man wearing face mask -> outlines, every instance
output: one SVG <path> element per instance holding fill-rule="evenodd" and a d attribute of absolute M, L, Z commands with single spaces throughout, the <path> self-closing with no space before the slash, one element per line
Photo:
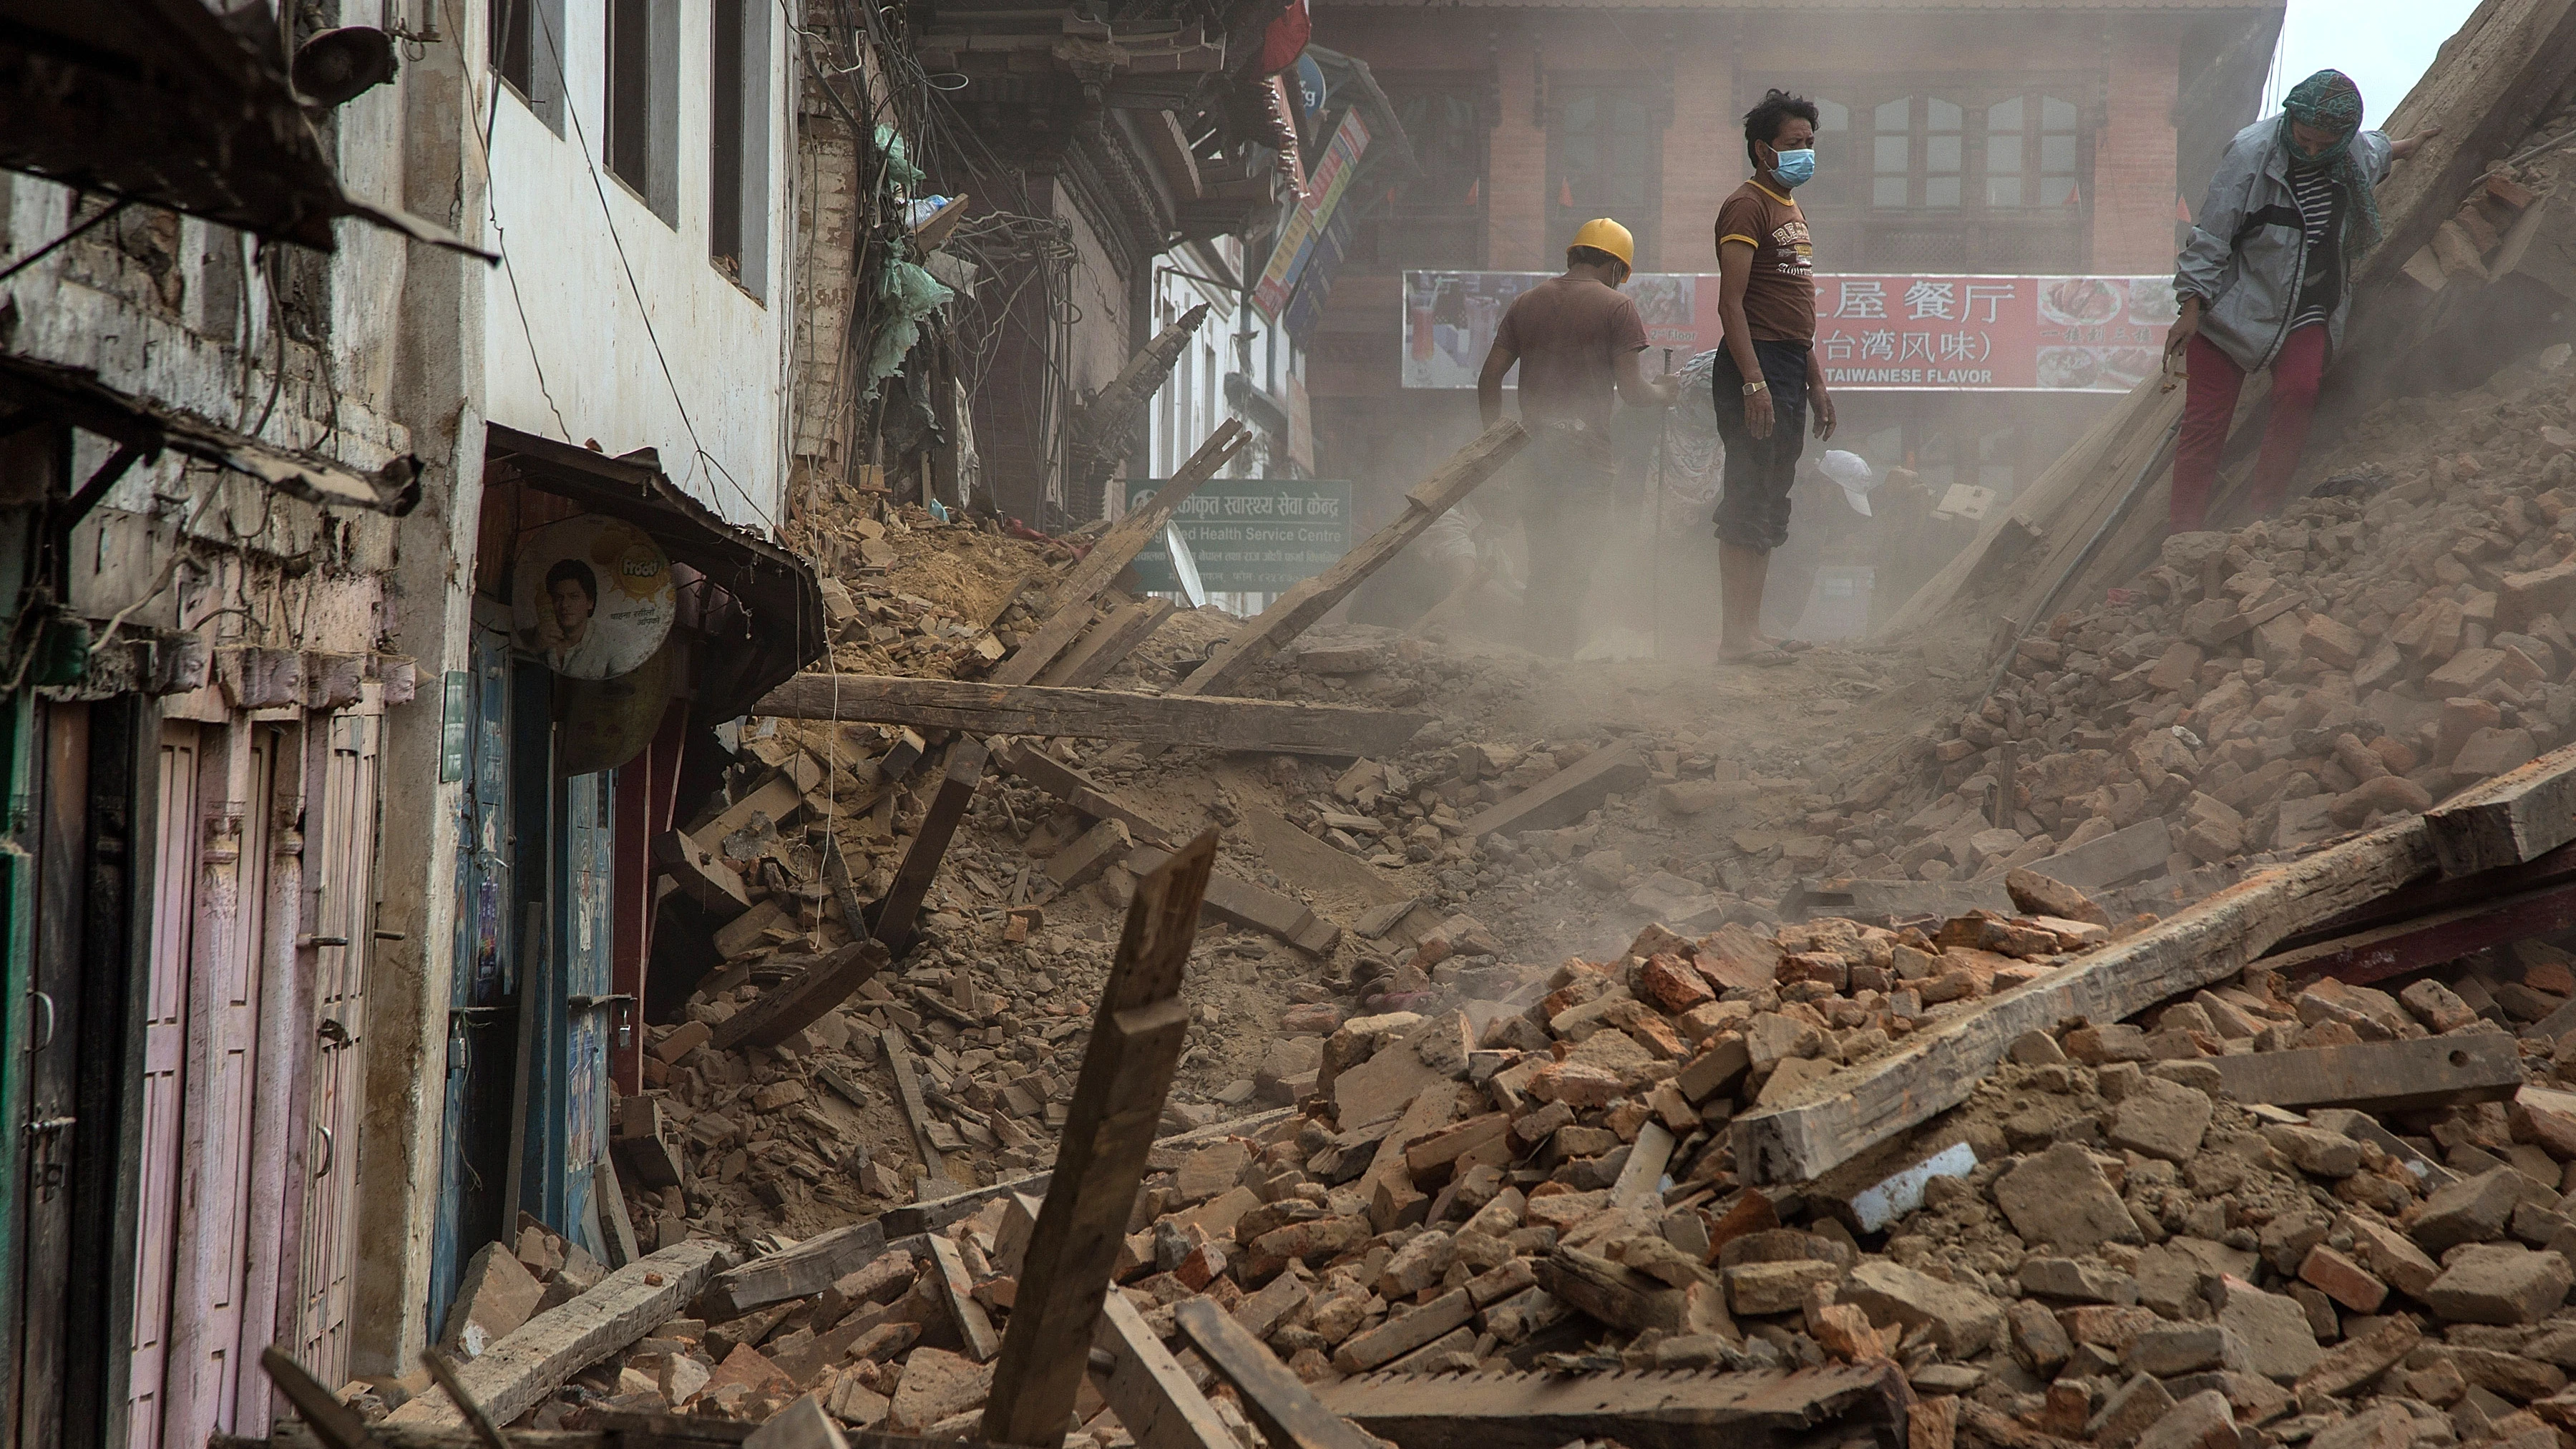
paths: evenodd
<path fill-rule="evenodd" d="M 2290 90 L 2281 115 L 2259 121 L 2237 135 L 2217 169 L 2178 263 L 2175 287 L 2181 311 L 2165 342 L 2168 369 L 2182 353 L 2188 373 L 2187 401 L 2173 468 L 2168 528 L 2177 533 L 2205 527 L 2210 494 L 2244 379 L 2252 370 L 2271 368 L 2270 417 L 2253 479 L 2253 507 L 2265 516 L 2279 509 L 2304 446 L 2325 367 L 2350 310 L 2349 279 L 2356 261 L 2382 234 L 2374 190 L 2396 160 L 2412 154 L 2438 127 L 2401 140 L 2359 128 L 2364 106 L 2353 81 L 2339 71 L 2323 69 Z"/>
<path fill-rule="evenodd" d="M 1766 665 L 1791 664 L 1796 644 L 1766 639 L 1758 629 L 1771 552 L 1785 543 L 1807 411 L 1813 409 L 1815 437 L 1829 440 L 1836 420 L 1819 361 L 1814 355 L 1815 293 L 1810 232 L 1790 192 L 1814 175 L 1815 103 L 1774 88 L 1745 117 L 1746 148 L 1755 174 L 1724 203 L 1716 220 L 1724 343 L 1711 373 L 1719 429 L 1726 446 L 1724 490 L 1716 511 L 1723 613 L 1719 658 L 1724 662 Z"/>

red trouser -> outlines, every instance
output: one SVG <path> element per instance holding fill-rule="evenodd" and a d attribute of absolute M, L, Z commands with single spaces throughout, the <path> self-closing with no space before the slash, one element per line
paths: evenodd
<path fill-rule="evenodd" d="M 2200 530 L 2205 526 L 2209 497 L 2246 373 L 2225 352 L 2197 333 L 2189 342 L 2187 402 L 2178 441 L 2171 486 L 2170 527 L 2176 532 Z M 2280 507 L 2308 435 L 2328 350 L 2328 331 L 2322 324 L 2297 328 L 2286 339 L 2271 365 L 2270 417 L 2253 480 L 2253 507 L 2258 516 L 2268 516 Z"/>

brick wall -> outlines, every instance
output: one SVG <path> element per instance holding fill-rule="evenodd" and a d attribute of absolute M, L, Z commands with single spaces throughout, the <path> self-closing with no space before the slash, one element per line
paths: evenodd
<path fill-rule="evenodd" d="M 1499 46 L 1500 118 L 1489 137 L 1487 266 L 1494 270 L 1556 270 L 1563 260 L 1546 256 L 1544 188 L 1547 168 L 1547 138 L 1534 113 L 1533 47 L 1528 36 L 1505 36 Z"/>
<path fill-rule="evenodd" d="M 2164 272 L 2173 267 L 2176 140 L 2170 114 L 2178 83 L 2178 48 L 2173 35 L 2134 31 L 2120 40 L 2105 82 L 2106 123 L 2101 127 L 2095 148 L 2092 211 L 2093 269 L 2108 274 Z"/>

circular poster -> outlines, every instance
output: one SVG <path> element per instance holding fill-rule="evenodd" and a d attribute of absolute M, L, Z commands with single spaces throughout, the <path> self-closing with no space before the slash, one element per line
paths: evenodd
<path fill-rule="evenodd" d="M 668 558 L 654 541 L 633 525 L 605 516 L 585 515 L 547 525 L 526 536 L 512 570 L 515 641 L 568 679 L 601 680 L 628 674 L 649 660 L 665 640 L 674 619 L 676 599 Z"/>

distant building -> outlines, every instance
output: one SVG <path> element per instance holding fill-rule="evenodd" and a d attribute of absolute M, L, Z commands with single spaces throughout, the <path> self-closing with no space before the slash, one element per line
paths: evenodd
<path fill-rule="evenodd" d="M 1429 6 L 1383 0 L 1342 0 L 1317 12 L 1316 41 L 1367 61 L 1401 120 L 1421 169 L 1420 181 L 1372 192 L 1312 347 L 1307 377 L 1323 473 L 1368 480 L 1381 509 L 1475 426 L 1472 395 L 1400 387 L 1405 269 L 1556 271 L 1572 230 L 1591 216 L 1613 215 L 1636 232 L 1640 272 L 1715 272 L 1711 224 L 1720 202 L 1746 177 L 1740 115 L 1772 85 L 1811 96 L 1823 110 L 1817 178 L 1797 195 L 1815 230 L 1819 273 L 2115 275 L 2169 273 L 2179 224 L 2231 133 L 2251 119 L 2283 15 L 2281 0 L 2129 4 L 1849 3 L 1782 8 L 1737 4 L 1526 3 L 1484 0 Z M 1979 482 L 2005 493 L 2033 478 L 2108 400 L 2081 396 L 1876 392 L 1843 397 L 1844 441 L 1884 464 L 1911 459 L 1930 483 Z"/>

